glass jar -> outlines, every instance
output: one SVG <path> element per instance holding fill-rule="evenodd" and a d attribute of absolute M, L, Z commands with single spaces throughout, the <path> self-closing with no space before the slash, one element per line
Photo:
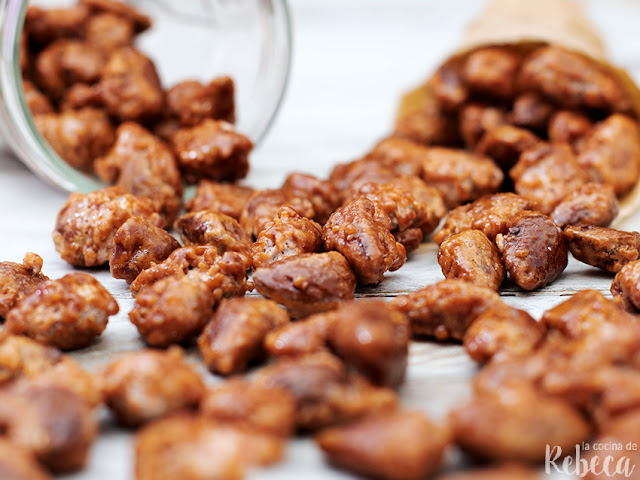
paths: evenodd
<path fill-rule="evenodd" d="M 284 94 L 288 78 L 291 58 L 291 29 L 289 11 L 285 0 L 182 0 L 175 2 L 168 0 L 131 0 L 127 2 L 153 18 L 152 28 L 137 37 L 135 46 L 153 60 L 165 88 L 185 79 L 208 81 L 217 76 L 228 75 L 234 79 L 236 88 L 236 111 L 238 131 L 248 136 L 257 144 L 262 140 L 273 122 Z M 36 129 L 24 98 L 19 58 L 19 41 L 28 4 L 27 0 L 0 0 L 0 135 L 6 144 L 22 162 L 43 179 L 68 191 L 90 191 L 104 186 L 98 179 L 72 168 L 58 156 Z M 40 0 L 32 3 L 43 7 L 66 7 L 70 2 Z"/>

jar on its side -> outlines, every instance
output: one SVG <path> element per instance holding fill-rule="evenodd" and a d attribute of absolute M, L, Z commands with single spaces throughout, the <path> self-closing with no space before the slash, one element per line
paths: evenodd
<path fill-rule="evenodd" d="M 208 81 L 217 76 L 228 75 L 235 80 L 237 129 L 258 144 L 264 137 L 273 123 L 284 95 L 289 75 L 292 45 L 290 16 L 286 0 L 182 0 L 178 3 L 155 0 L 134 0 L 128 2 L 151 17 L 153 21 L 152 28 L 139 36 L 135 46 L 153 59 L 165 88 L 187 79 Z M 58 156 L 36 129 L 24 98 L 20 65 L 19 43 L 28 4 L 27 0 L 0 0 L 0 133 L 3 143 L 29 168 L 44 180 L 65 190 L 86 192 L 100 188 L 104 185 L 96 178 L 72 168 Z M 45 7 L 59 6 L 61 1 L 43 0 L 32 3 Z"/>

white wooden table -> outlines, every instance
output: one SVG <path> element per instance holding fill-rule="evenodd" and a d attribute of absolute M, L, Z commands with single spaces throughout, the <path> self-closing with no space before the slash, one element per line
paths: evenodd
<path fill-rule="evenodd" d="M 294 55 L 291 82 L 280 116 L 266 141 L 252 156 L 252 171 L 246 183 L 258 188 L 278 186 L 289 171 L 301 170 L 325 176 L 334 163 L 356 158 L 390 130 L 395 106 L 402 91 L 420 82 L 454 49 L 466 23 L 483 2 L 476 0 L 291 0 L 294 23 Z M 51 237 L 56 215 L 68 196 L 41 182 L 8 153 L 0 153 L 0 259 L 20 262 L 26 251 L 36 252 L 44 258 L 44 273 L 54 279 L 73 270 L 56 253 Z M 459 347 L 423 343 L 412 345 L 408 379 L 401 391 L 403 405 L 424 410 L 441 419 L 451 407 L 469 395 L 469 380 L 476 368 Z M 640 2 L 632 0 L 590 0 L 584 2 L 606 39 L 614 62 L 627 68 L 640 81 L 640 36 L 637 31 L 640 14 Z M 95 369 L 120 353 L 144 347 L 127 315 L 133 303 L 126 284 L 111 278 L 107 270 L 90 270 L 118 300 L 121 312 L 112 318 L 100 341 L 93 346 L 73 354 L 86 368 Z M 545 289 L 526 294 L 509 284 L 503 293 L 508 303 L 527 310 L 536 317 L 574 292 L 586 288 L 594 288 L 607 294 L 612 276 L 572 261 L 560 279 Z M 105 414 L 102 435 L 95 445 L 87 471 L 59 478 L 78 479 L 133 479 L 131 435 L 114 425 Z M 353 477 L 325 466 L 321 455 L 309 440 L 292 441 L 283 463 L 272 468 L 251 471 L 250 479 L 340 479 Z M 424 244 L 403 268 L 391 274 L 377 287 L 357 290 L 360 296 L 392 296 L 411 291 L 443 278 L 436 261 L 435 244 Z M 640 230 L 640 213 L 626 222 L 624 229 Z"/>

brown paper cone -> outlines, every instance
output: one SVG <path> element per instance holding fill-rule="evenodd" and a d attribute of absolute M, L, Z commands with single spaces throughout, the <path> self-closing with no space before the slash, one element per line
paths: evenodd
<path fill-rule="evenodd" d="M 463 57 L 480 47 L 493 46 L 508 46 L 529 51 L 544 45 L 558 45 L 585 55 L 614 75 L 627 92 L 632 102 L 636 118 L 640 118 L 640 91 L 627 72 L 612 65 L 608 61 L 603 43 L 596 29 L 586 17 L 578 4 L 571 0 L 491 0 L 469 25 L 460 45 L 450 58 Z M 409 92 L 402 97 L 397 116 L 402 117 L 433 103 L 428 89 L 423 85 Z M 619 214 L 614 225 L 622 225 L 629 216 L 637 211 L 640 206 L 640 183 L 621 200 Z"/>
<path fill-rule="evenodd" d="M 491 0 L 469 26 L 462 41 L 460 50 L 468 52 L 480 46 L 531 43 L 540 43 L 561 45 L 569 49 L 578 51 L 598 60 L 606 60 L 605 48 L 594 26 L 588 21 L 579 5 L 569 0 Z"/>

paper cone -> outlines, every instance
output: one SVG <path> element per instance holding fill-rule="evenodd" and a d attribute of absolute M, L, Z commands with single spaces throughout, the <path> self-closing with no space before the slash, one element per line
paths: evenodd
<path fill-rule="evenodd" d="M 495 45 L 515 45 L 525 43 L 539 43 L 559 45 L 585 54 L 595 59 L 606 60 L 605 48 L 594 26 L 588 21 L 579 5 L 570 0 L 491 0 L 468 27 L 461 44 L 460 51 L 470 51 L 480 46 Z"/>
<path fill-rule="evenodd" d="M 557 45 L 584 55 L 599 65 L 602 69 L 613 74 L 627 93 L 632 104 L 632 111 L 626 112 L 640 119 L 640 91 L 627 72 L 608 63 L 604 45 L 595 27 L 585 16 L 579 4 L 571 0 L 491 0 L 469 25 L 460 45 L 447 61 L 458 58 L 463 58 L 480 47 L 495 46 L 506 46 L 528 52 L 545 45 Z M 434 101 L 425 84 L 403 95 L 397 113 L 399 119 L 432 105 Z M 621 225 L 640 205 L 640 183 L 620 201 L 620 212 L 614 224 Z"/>

